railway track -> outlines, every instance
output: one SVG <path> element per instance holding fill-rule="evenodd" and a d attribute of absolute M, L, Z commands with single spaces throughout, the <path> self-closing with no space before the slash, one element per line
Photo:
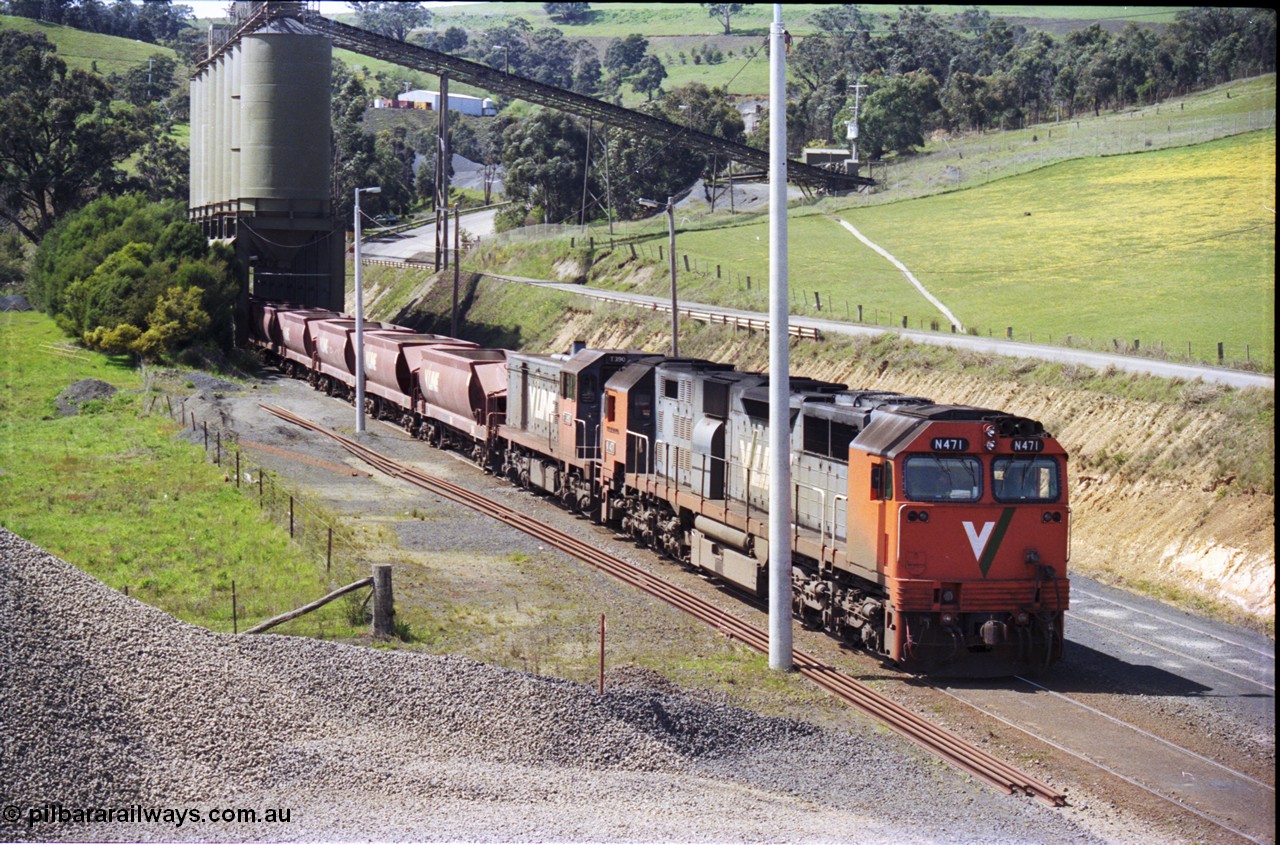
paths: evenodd
<path fill-rule="evenodd" d="M 386 474 L 473 509 L 532 536 L 688 614 L 761 653 L 768 653 L 768 634 L 700 598 L 571 535 L 541 523 L 534 518 L 457 485 L 410 467 L 303 417 L 275 406 L 261 405 L 263 409 L 282 420 L 332 439 L 353 455 Z M 798 649 L 793 651 L 793 663 L 799 673 L 839 699 L 869 715 L 907 739 L 980 780 L 1007 793 L 1032 796 L 1052 806 L 1066 805 L 1065 794 L 946 731 L 841 673 L 837 669 Z"/>

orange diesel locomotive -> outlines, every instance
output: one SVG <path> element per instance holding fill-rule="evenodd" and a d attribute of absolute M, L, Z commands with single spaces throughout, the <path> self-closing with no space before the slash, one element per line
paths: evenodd
<path fill-rule="evenodd" d="M 1041 669 L 1061 656 L 1069 585 L 1065 575 L 1069 552 L 1064 450 L 1037 422 L 998 411 L 946 405 L 896 393 L 848 390 L 845 386 L 792 377 L 790 390 L 794 609 L 804 624 L 825 629 L 914 671 L 977 675 Z M 768 543 L 768 377 L 709 362 L 652 358 L 634 362 L 606 383 L 600 472 L 602 517 L 642 542 L 759 596 L 765 592 Z"/>

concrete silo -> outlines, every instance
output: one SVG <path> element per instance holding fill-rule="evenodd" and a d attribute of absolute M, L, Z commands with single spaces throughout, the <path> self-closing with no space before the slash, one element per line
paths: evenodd
<path fill-rule="evenodd" d="M 344 307 L 344 229 L 332 216 L 331 192 L 330 111 L 331 45 L 328 38 L 310 33 L 298 17 L 274 17 L 229 43 L 213 44 L 192 82 L 192 218 L 203 223 L 207 236 L 231 241 L 247 272 L 245 291 L 259 297 L 336 309 Z M 302 4 L 270 4 L 288 9 Z"/>

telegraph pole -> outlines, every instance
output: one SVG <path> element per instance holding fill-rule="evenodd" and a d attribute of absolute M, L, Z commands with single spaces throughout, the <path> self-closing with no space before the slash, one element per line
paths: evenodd
<path fill-rule="evenodd" d="M 770 239 L 769 263 L 770 281 L 769 341 L 769 543 L 769 663 L 771 670 L 792 671 L 792 626 L 790 422 L 788 268 L 785 43 L 781 4 L 775 4 L 770 40 L 770 140 L 769 199 Z"/>

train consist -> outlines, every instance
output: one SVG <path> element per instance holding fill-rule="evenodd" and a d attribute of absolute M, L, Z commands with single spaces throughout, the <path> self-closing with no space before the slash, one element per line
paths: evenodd
<path fill-rule="evenodd" d="M 790 385 L 792 494 L 793 606 L 798 618 L 914 672 L 979 676 L 1035 671 L 1060 658 L 1068 596 L 1069 520 L 1065 450 L 1036 421 L 993 410 L 933 403 L 929 399 L 792 377 Z M 365 321 L 366 400 L 371 413 L 434 445 L 464 452 L 485 469 L 626 533 L 645 545 L 749 593 L 765 595 L 768 563 L 768 376 L 709 361 L 577 346 L 561 356 L 482 348 L 466 341 Z M 355 380 L 354 320 L 333 312 L 255 300 L 249 341 L 282 370 L 338 397 L 353 399 Z"/>

